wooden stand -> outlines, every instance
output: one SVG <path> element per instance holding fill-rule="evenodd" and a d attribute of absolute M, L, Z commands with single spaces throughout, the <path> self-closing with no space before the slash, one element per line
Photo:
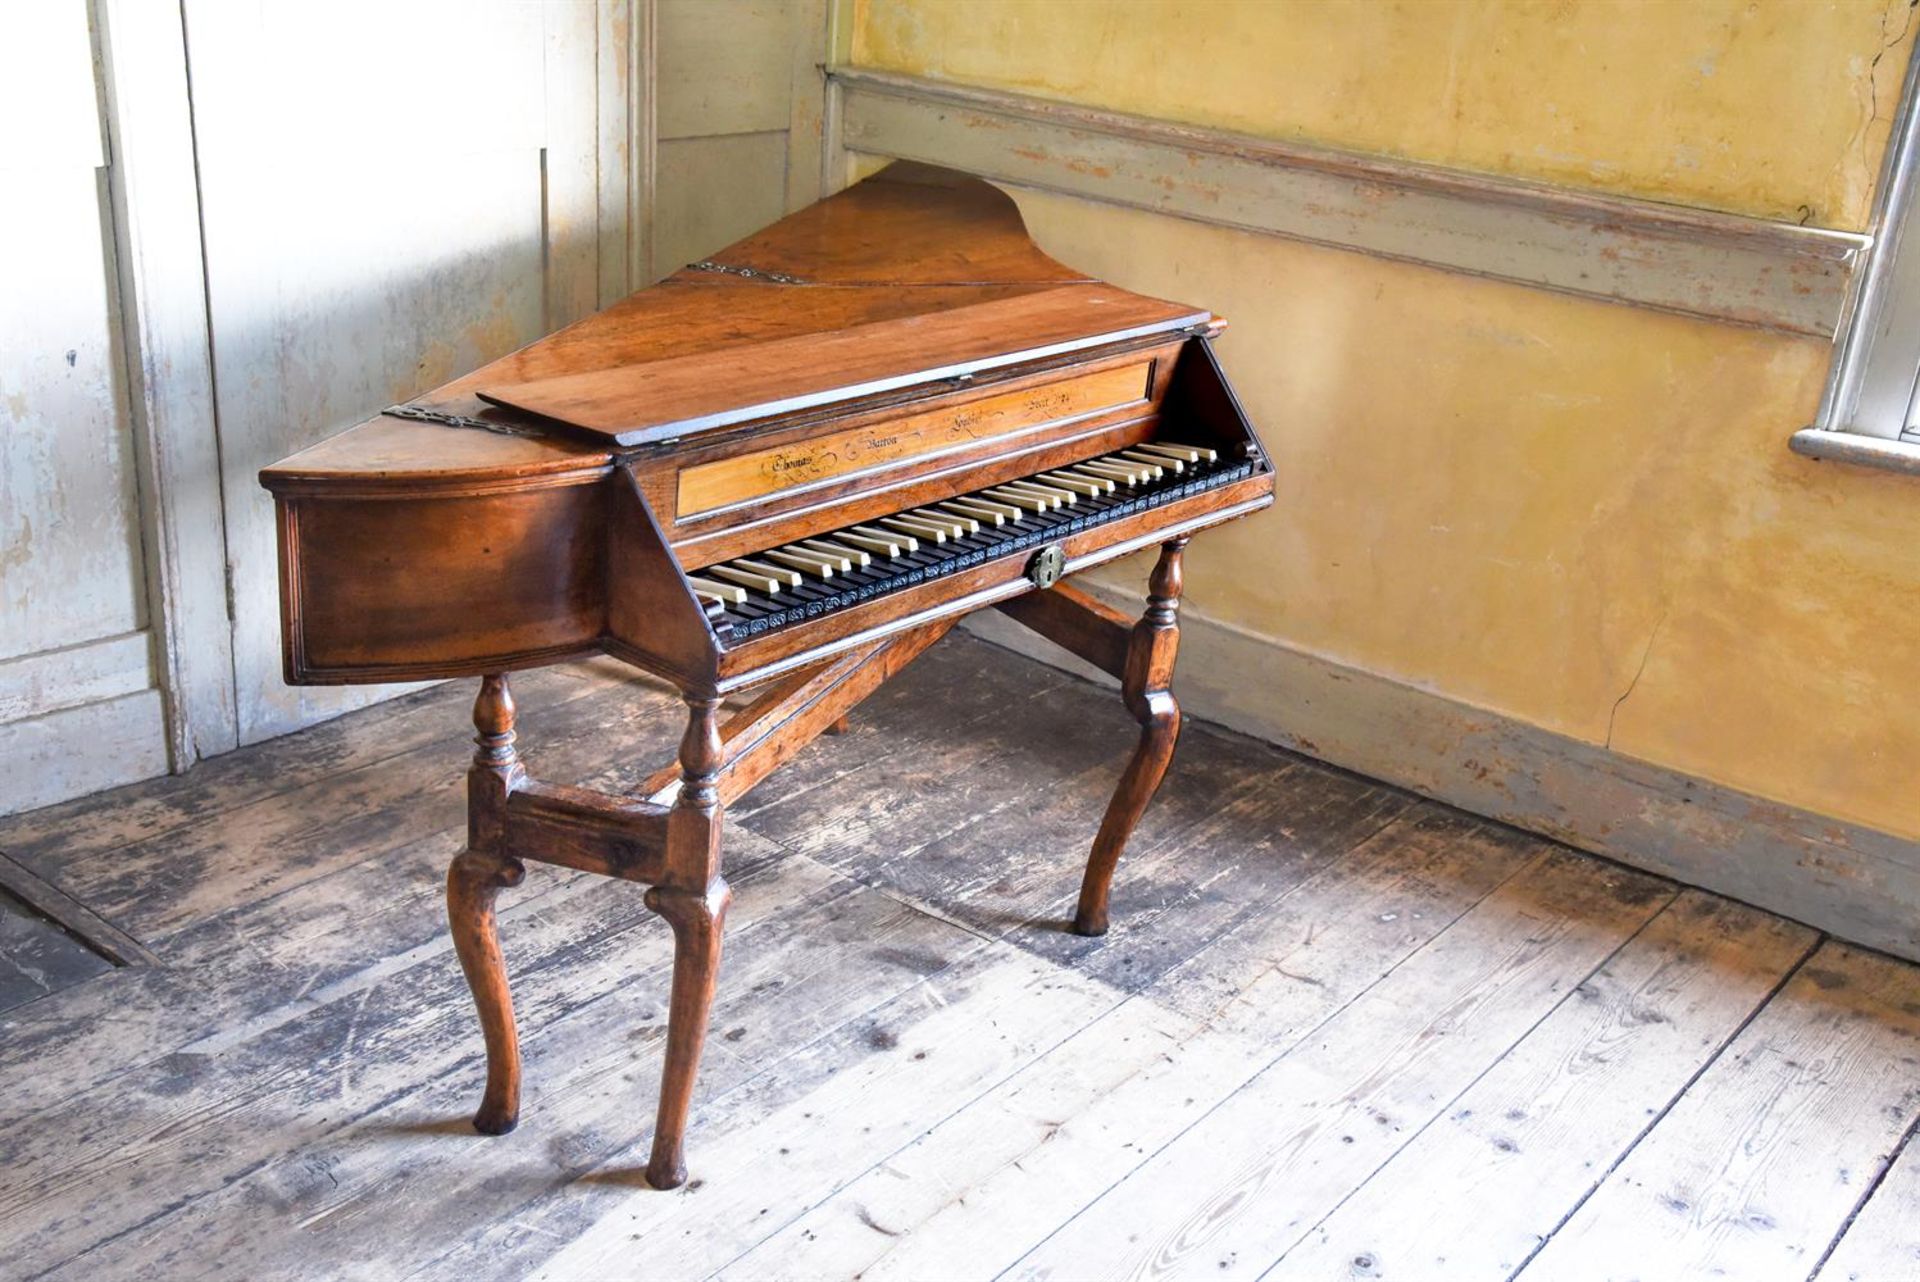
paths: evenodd
<path fill-rule="evenodd" d="M 486 1134 L 505 1134 L 518 1120 L 520 1065 L 517 1036 L 494 908 L 498 892 L 521 881 L 527 859 L 644 883 L 647 905 L 670 923 L 675 939 L 667 1049 L 647 1182 L 664 1190 L 685 1182 L 684 1133 L 720 962 L 730 890 L 720 868 L 724 808 L 822 733 L 842 731 L 848 711 L 951 629 L 958 615 L 904 631 L 777 679 L 757 699 L 722 721 L 716 696 L 687 693 L 688 720 L 676 763 L 648 779 L 638 799 L 537 782 L 527 775 L 515 749 L 514 707 L 505 674 L 485 676 L 474 710 L 476 753 L 469 774 L 469 843 L 448 872 L 448 910 L 454 943 L 477 1005 L 488 1055 L 487 1085 L 473 1125 Z M 1147 609 L 1137 624 L 1065 583 L 999 604 L 1005 614 L 1120 679 L 1125 703 L 1143 730 L 1100 827 L 1084 877 L 1073 929 L 1089 936 L 1106 932 L 1111 878 L 1128 838 L 1163 777 L 1179 732 L 1179 711 L 1169 688 L 1177 647 L 1181 557 L 1186 538 L 1166 542 L 1150 580 Z"/>

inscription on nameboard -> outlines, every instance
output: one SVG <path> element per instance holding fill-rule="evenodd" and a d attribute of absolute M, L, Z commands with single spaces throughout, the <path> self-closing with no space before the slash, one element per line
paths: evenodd
<path fill-rule="evenodd" d="M 878 464 L 919 456 L 1043 424 L 1104 412 L 1144 400 L 1150 387 L 1151 361 L 1076 376 L 1043 386 L 1000 394 L 759 452 L 718 460 L 686 469 L 679 476 L 677 515 L 682 518 L 788 489 L 813 484 Z"/>

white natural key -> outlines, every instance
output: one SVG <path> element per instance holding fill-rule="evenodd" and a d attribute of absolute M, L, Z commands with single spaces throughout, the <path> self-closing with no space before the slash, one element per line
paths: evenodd
<path fill-rule="evenodd" d="M 1126 456 L 1126 452 L 1116 452 L 1102 457 L 1099 462 L 1112 466 L 1134 469 L 1136 476 L 1142 480 L 1149 479 L 1158 474 L 1158 463 L 1144 463 Z"/>
<path fill-rule="evenodd" d="M 1103 459 L 1079 465 L 1078 469 L 1113 478 L 1131 486 L 1137 485 L 1145 476 L 1144 470 L 1135 465 Z"/>
<path fill-rule="evenodd" d="M 1165 468 L 1171 468 L 1177 475 L 1185 470 L 1185 464 L 1179 460 L 1151 454 L 1136 450 L 1128 450 L 1120 452 L 1120 457 L 1152 468 L 1152 474 L 1157 480 Z"/>
<path fill-rule="evenodd" d="M 1076 465 L 1073 469 L 1066 469 L 1066 474 L 1105 486 L 1105 492 L 1111 492 L 1120 485 L 1128 483 L 1123 475 L 1115 472 L 1094 471 L 1085 465 Z"/>
<path fill-rule="evenodd" d="M 1048 490 L 1023 482 L 1009 482 L 999 488 L 1002 492 L 1015 495 L 1022 495 L 1046 502 L 1051 510 L 1064 505 L 1066 491 Z"/>
<path fill-rule="evenodd" d="M 951 514 L 969 517 L 976 522 L 994 526 L 1005 524 L 1009 519 L 1017 519 L 1017 509 L 1011 515 L 998 505 L 990 506 L 974 500 L 955 499 L 938 504 L 940 509 Z"/>
<path fill-rule="evenodd" d="M 747 570 L 734 565 L 721 564 L 706 567 L 703 576 L 725 580 L 730 583 L 771 595 L 777 593 L 784 584 L 784 580 L 777 579 L 770 575 Z"/>
<path fill-rule="evenodd" d="M 928 509 L 914 509 L 902 515 L 909 519 L 926 522 L 945 531 L 949 538 L 957 539 L 971 532 L 967 523 L 956 517 Z"/>
<path fill-rule="evenodd" d="M 808 550 L 840 558 L 839 568 L 844 572 L 851 571 L 856 565 L 864 567 L 871 563 L 871 556 L 863 550 L 838 544 L 827 540 L 814 539 L 801 541 L 800 546 Z"/>
<path fill-rule="evenodd" d="M 1009 483 L 1010 488 L 1014 488 L 1055 500 L 1057 506 L 1070 505 L 1078 501 L 1079 495 L 1072 491 L 1061 487 L 1045 485 L 1029 479 Z"/>
<path fill-rule="evenodd" d="M 859 547 L 871 553 L 890 558 L 898 557 L 908 550 L 907 545 L 912 541 L 905 536 L 875 530 L 870 533 L 860 532 L 871 527 L 856 527 L 836 532 L 835 539 L 842 543 Z"/>
<path fill-rule="evenodd" d="M 731 563 L 735 567 L 753 573 L 763 574 L 791 586 L 799 586 L 804 580 L 801 573 L 789 568 L 751 559 L 741 558 Z"/>
<path fill-rule="evenodd" d="M 1042 479 L 1051 485 L 1070 490 L 1081 495 L 1091 497 L 1108 492 L 1114 488 L 1114 483 L 1109 480 L 1098 481 L 1069 475 L 1063 472 L 1049 472 L 1042 474 Z"/>
<path fill-rule="evenodd" d="M 891 531 L 876 526 L 862 525 L 851 527 L 845 533 L 855 534 L 872 539 L 882 539 L 902 545 L 905 553 L 910 554 L 918 550 L 918 541 L 907 532 Z"/>
<path fill-rule="evenodd" d="M 821 578 L 831 578 L 834 574 L 839 559 L 829 561 L 827 557 L 790 546 L 782 548 L 769 550 L 761 554 L 764 558 L 805 571 Z"/>
<path fill-rule="evenodd" d="M 688 582 L 699 598 L 723 604 L 741 604 L 747 600 L 747 591 L 743 587 L 702 578 L 689 576 Z"/>
<path fill-rule="evenodd" d="M 1025 516 L 1025 510 L 1014 505 L 993 501 L 984 497 L 980 494 L 970 494 L 954 502 L 972 509 L 982 509 L 1003 516 L 1009 521 L 1017 522 Z"/>
<path fill-rule="evenodd" d="M 1010 490 L 1004 487 L 998 487 L 984 492 L 989 496 L 999 501 L 1015 505 L 1029 512 L 1042 513 L 1060 505 L 1056 502 L 1042 497 Z"/>
<path fill-rule="evenodd" d="M 888 528 L 897 530 L 939 543 L 945 542 L 948 536 L 945 528 L 931 523 L 904 516 L 895 516 L 881 519 L 879 524 Z"/>

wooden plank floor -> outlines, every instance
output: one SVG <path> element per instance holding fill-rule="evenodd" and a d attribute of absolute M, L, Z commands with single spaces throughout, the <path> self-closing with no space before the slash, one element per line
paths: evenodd
<path fill-rule="evenodd" d="M 0 1013 L 111 970 L 113 963 L 24 902 L 0 888 Z"/>
<path fill-rule="evenodd" d="M 1763 913 L 1609 864 L 1202 725 L 1189 725 L 1173 773 L 1120 869 L 1108 937 L 1065 932 L 1085 850 L 1132 734 L 1111 693 L 956 634 L 732 812 L 727 856 L 737 895 L 682 1191 L 658 1194 L 642 1184 L 664 1026 L 668 933 L 631 888 L 537 866 L 504 903 L 502 928 L 528 1056 L 524 1124 L 503 1139 L 470 1132 L 483 1066 L 478 1030 L 441 921 L 441 877 L 460 840 L 468 683 L 444 686 L 120 792 L 0 821 L 0 851 L 145 944 L 161 962 L 72 975 L 0 1013 L 0 1275 L 102 1281 L 143 1278 L 788 1278 L 1743 1279 L 1920 1279 L 1920 972 Z M 600 662 L 520 678 L 523 750 L 541 777 L 618 788 L 667 758 L 680 732 L 677 706 L 656 687 Z"/>

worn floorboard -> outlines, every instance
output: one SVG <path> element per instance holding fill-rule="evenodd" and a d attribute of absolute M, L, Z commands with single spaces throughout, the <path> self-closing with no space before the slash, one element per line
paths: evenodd
<path fill-rule="evenodd" d="M 1507 1277 L 1518 1269 L 1556 1227 L 1560 1208 L 1577 1204 L 1600 1182 L 1610 1163 L 1661 1115 L 1780 985 L 1813 947 L 1814 932 L 1737 904 L 1690 891 L 1675 901 L 1588 979 L 1266 1273 L 1267 1282 L 1314 1282 L 1352 1272 L 1405 1281 Z"/>
<path fill-rule="evenodd" d="M 1174 768 L 1119 869 L 1111 934 L 1087 940 L 1066 931 L 1084 854 L 1135 730 L 1110 693 L 956 634 L 733 807 L 726 846 L 736 899 L 689 1147 L 694 1180 L 671 1194 L 644 1187 L 671 941 L 634 888 L 539 866 L 500 905 L 527 1061 L 523 1126 L 491 1140 L 466 1125 L 485 1069 L 477 1029 L 440 915 L 444 864 L 459 848 L 470 683 L 448 683 L 166 779 L 0 821 L 0 851 L 148 949 L 158 963 L 119 967 L 93 951 L 51 968 L 0 925 L 0 967 L 43 974 L 1 988 L 0 1274 L 65 1279 L 895 1278 L 1640 1279 L 1918 1277 L 1920 972 L 1749 908 L 1616 867 L 1201 724 L 1186 727 Z M 624 789 L 672 754 L 682 714 L 662 688 L 599 660 L 519 677 L 523 752 L 541 778 Z"/>
<path fill-rule="evenodd" d="M 110 971 L 113 967 L 109 960 L 26 903 L 0 889 L 0 1013 L 24 1005 Z"/>
<path fill-rule="evenodd" d="M 1538 852 L 1505 830 L 1485 830 L 1436 809 L 1390 828 L 1265 904 L 1263 912 L 1225 934 L 1041 1060 L 830 1196 L 726 1268 L 725 1277 L 821 1276 L 912 1277 L 934 1274 L 991 1276 L 1062 1217 L 1368 989 L 1472 907 Z M 1444 855 L 1422 859 L 1412 876 L 1390 863 L 1436 829 L 1445 830 Z M 1236 988 L 1264 993 L 1257 1005 L 1241 1006 L 1226 995 Z M 1286 982 L 1267 983 L 1277 968 Z"/>
<path fill-rule="evenodd" d="M 1913 966 L 1830 942 L 1819 949 L 1615 1169 L 1519 1275 L 1528 1282 L 1566 1282 L 1605 1277 L 1724 1277 L 1756 1282 L 1809 1277 L 1920 1118 L 1920 1003 L 1915 1003 Z"/>

